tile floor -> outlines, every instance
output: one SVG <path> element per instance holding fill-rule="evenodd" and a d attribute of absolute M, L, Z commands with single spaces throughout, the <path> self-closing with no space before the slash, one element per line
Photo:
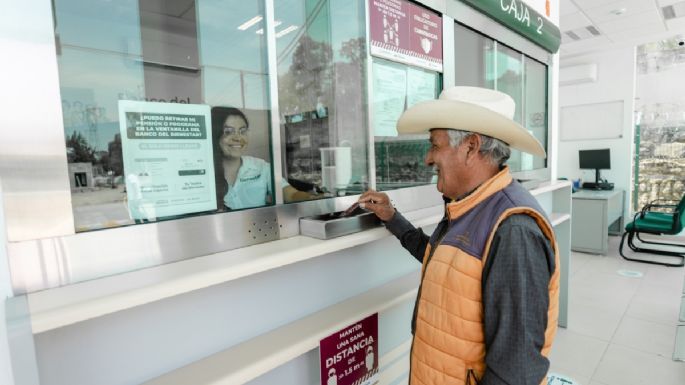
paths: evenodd
<path fill-rule="evenodd" d="M 685 362 L 671 361 L 685 275 L 685 269 L 630 262 L 622 259 L 618 253 L 619 237 L 609 237 L 609 255 L 602 256 L 573 252 L 571 258 L 568 329 L 559 328 L 551 354 L 551 371 L 571 377 L 581 385 L 685 385 Z M 621 276 L 616 272 L 621 269 L 640 272 L 644 276 L 637 278 Z"/>

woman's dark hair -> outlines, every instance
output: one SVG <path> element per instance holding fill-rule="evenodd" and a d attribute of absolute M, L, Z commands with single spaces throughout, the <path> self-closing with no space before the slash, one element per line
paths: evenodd
<path fill-rule="evenodd" d="M 215 142 L 218 146 L 218 139 L 222 136 L 223 132 L 223 126 L 226 119 L 230 116 L 238 116 L 242 118 L 245 122 L 248 128 L 249 126 L 249 122 L 247 118 L 243 112 L 236 108 L 232 107 L 212 107 L 211 111 L 212 123 L 212 135 Z"/>
<path fill-rule="evenodd" d="M 212 128 L 213 150 L 217 203 L 219 211 L 224 211 L 224 205 L 223 199 L 228 190 L 228 186 L 223 174 L 223 153 L 219 145 L 219 141 L 223 133 L 223 129 L 224 123 L 229 116 L 237 116 L 242 118 L 245 122 L 247 127 L 249 127 L 249 121 L 243 112 L 236 108 L 232 107 L 212 107 L 211 112 Z"/>

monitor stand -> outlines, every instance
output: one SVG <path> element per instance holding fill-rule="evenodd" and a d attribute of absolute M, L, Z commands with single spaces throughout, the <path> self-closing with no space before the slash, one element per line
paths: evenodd
<path fill-rule="evenodd" d="M 592 182 L 587 182 L 583 183 L 582 187 L 583 189 L 602 190 L 613 190 L 614 186 L 614 184 L 613 183 L 605 182 L 601 182 L 600 175 L 600 169 L 595 169 L 596 173 L 596 178 L 594 183 Z"/>

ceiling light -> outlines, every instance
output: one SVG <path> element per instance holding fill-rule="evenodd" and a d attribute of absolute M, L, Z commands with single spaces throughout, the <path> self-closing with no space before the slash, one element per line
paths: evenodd
<path fill-rule="evenodd" d="M 299 28 L 295 25 L 291 25 L 287 27 L 279 32 L 278 32 L 275 34 L 276 38 L 279 38 L 285 35 L 298 29 Z"/>
<path fill-rule="evenodd" d="M 264 34 L 264 30 L 263 28 L 259 28 L 255 33 L 259 35 L 263 35 Z M 277 27 L 282 24 L 282 21 L 278 20 L 275 20 L 274 25 L 274 27 Z"/>
<path fill-rule="evenodd" d="M 586 28 L 591 34 L 595 36 L 599 36 L 600 34 L 599 30 L 597 30 L 597 28 L 591 25 L 589 26 L 586 27 Z"/>
<path fill-rule="evenodd" d="M 668 6 L 662 7 L 662 13 L 665 20 L 668 20 L 676 18 L 675 10 L 672 4 Z"/>
<path fill-rule="evenodd" d="M 238 29 L 243 31 L 247 29 L 261 21 L 264 18 L 260 15 L 254 17 L 237 27 Z"/>
<path fill-rule="evenodd" d="M 568 31 L 564 33 L 572 39 L 577 41 L 582 39 L 574 32 L 572 31 Z"/>
<path fill-rule="evenodd" d="M 627 12 L 627 9 L 625 8 L 617 8 L 619 9 L 615 9 L 609 12 L 612 14 L 618 16 L 622 15 Z"/>

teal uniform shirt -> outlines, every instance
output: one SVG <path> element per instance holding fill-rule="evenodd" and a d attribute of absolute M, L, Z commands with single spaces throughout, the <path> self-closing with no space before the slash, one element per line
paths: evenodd
<path fill-rule="evenodd" d="M 224 197 L 224 205 L 232 210 L 264 206 L 267 204 L 267 196 L 273 200 L 273 191 L 271 187 L 271 168 L 270 164 L 262 159 L 249 156 L 241 156 L 242 163 L 239 169 L 237 177 L 233 185 L 228 187 L 228 191 Z"/>

